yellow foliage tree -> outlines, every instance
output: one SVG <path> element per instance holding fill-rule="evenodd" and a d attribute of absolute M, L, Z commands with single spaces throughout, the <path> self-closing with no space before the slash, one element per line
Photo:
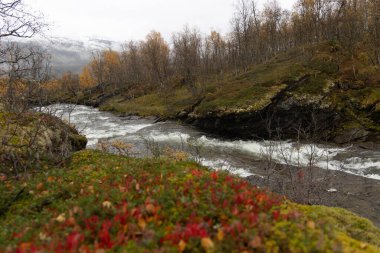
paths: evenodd
<path fill-rule="evenodd" d="M 82 71 L 80 75 L 80 87 L 81 89 L 85 89 L 93 87 L 96 85 L 96 81 L 95 78 L 92 73 L 89 66 L 85 66 Z"/>

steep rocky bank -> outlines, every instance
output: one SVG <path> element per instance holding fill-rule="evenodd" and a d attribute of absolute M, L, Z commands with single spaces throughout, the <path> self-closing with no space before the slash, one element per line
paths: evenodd
<path fill-rule="evenodd" d="M 297 94 L 298 90 L 303 82 L 309 82 L 310 76 L 305 76 L 299 81 L 286 84 L 285 88 L 270 98 L 270 102 L 261 107 L 252 109 L 248 108 L 240 108 L 224 112 L 222 111 L 211 111 L 203 112 L 196 107 L 191 112 L 179 114 L 179 118 L 204 130 L 213 133 L 234 138 L 253 139 L 299 139 L 308 141 L 327 142 L 332 142 L 338 144 L 349 144 L 356 143 L 365 148 L 373 148 L 378 147 L 378 141 L 380 140 L 377 112 L 363 109 L 353 106 L 348 100 L 346 103 L 338 104 L 333 103 L 331 96 L 344 92 L 335 87 L 327 91 L 322 91 L 320 95 L 306 94 Z M 361 118 L 357 115 L 363 115 L 367 115 Z"/>

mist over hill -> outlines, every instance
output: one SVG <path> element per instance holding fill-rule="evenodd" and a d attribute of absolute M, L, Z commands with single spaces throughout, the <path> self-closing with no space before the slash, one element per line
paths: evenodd
<path fill-rule="evenodd" d="M 86 38 L 79 40 L 61 37 L 52 37 L 54 38 L 31 39 L 26 42 L 24 41 L 20 43 L 38 46 L 47 51 L 51 58 L 52 74 L 58 76 L 62 75 L 64 73 L 69 71 L 73 73 L 80 73 L 83 67 L 90 61 L 91 55 L 95 52 L 107 49 L 120 50 L 121 46 L 121 43 L 100 38 Z"/>

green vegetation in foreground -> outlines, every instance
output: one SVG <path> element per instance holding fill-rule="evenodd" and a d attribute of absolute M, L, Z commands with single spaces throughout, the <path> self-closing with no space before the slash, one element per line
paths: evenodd
<path fill-rule="evenodd" d="M 89 150 L 75 153 L 66 169 L 51 169 L 36 175 L 30 180 L 16 182 L 8 181 L 0 185 L 0 251 L 37 252 L 45 251 L 66 252 L 92 252 L 101 249 L 117 252 L 311 252 L 379 252 L 380 232 L 367 220 L 340 209 L 321 207 L 309 207 L 293 204 L 281 197 L 253 187 L 243 180 L 222 172 L 212 172 L 192 162 L 181 161 L 138 159 L 127 158 Z"/>

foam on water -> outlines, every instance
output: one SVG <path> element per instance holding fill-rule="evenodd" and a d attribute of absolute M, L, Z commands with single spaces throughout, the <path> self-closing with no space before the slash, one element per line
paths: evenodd
<path fill-rule="evenodd" d="M 328 147 L 314 144 L 298 144 L 287 141 L 244 141 L 240 140 L 236 141 L 227 141 L 208 137 L 204 135 L 196 138 L 197 142 L 206 147 L 210 147 L 215 149 L 234 150 L 246 153 L 253 157 L 260 159 L 266 159 L 270 158 L 278 163 L 296 166 L 307 166 L 311 164 L 320 168 L 330 170 L 343 171 L 352 174 L 374 179 L 380 180 L 380 174 L 368 173 L 369 169 L 376 169 L 380 171 L 380 159 L 376 160 L 369 158 L 352 157 L 339 161 L 336 157 L 349 151 L 345 148 Z M 166 142 L 187 143 L 191 136 L 187 134 L 179 132 L 164 133 L 156 130 L 149 133 L 150 138 L 157 142 Z M 253 174 L 249 172 L 249 169 L 241 168 L 236 168 L 228 164 L 228 166 L 221 166 L 221 161 L 215 160 L 204 160 L 200 162 L 205 166 L 216 168 L 220 167 L 223 168 L 230 167 L 226 170 L 237 172 L 240 176 L 245 177 Z"/>
<path fill-rule="evenodd" d="M 155 130 L 149 133 L 149 137 L 154 140 L 158 142 L 177 142 L 175 143 L 187 142 L 191 135 L 183 133 L 179 132 L 163 133 L 159 131 Z"/>
<path fill-rule="evenodd" d="M 353 157 L 343 160 L 340 165 L 343 170 L 353 174 L 364 176 L 366 177 L 380 180 L 380 160 L 376 160 L 372 158 Z M 376 171 L 378 173 L 372 173 L 372 171 Z"/>
<path fill-rule="evenodd" d="M 87 147 L 95 147 L 99 140 L 102 139 L 114 138 L 124 136 L 128 134 L 132 134 L 144 128 L 151 126 L 153 124 L 149 124 L 140 122 L 124 120 L 121 118 L 116 117 L 110 113 L 106 112 L 100 112 L 98 109 L 85 106 L 64 105 L 60 104 L 41 108 L 44 112 L 53 112 L 53 114 L 75 125 L 78 130 L 87 137 L 88 140 Z"/>
<path fill-rule="evenodd" d="M 351 157 L 340 161 L 336 160 L 337 155 L 348 152 L 347 148 L 337 148 L 329 147 L 313 144 L 298 144 L 287 141 L 226 141 L 208 137 L 204 135 L 196 139 L 202 146 L 222 149 L 235 150 L 246 153 L 253 157 L 257 158 L 266 159 L 270 158 L 278 163 L 296 166 L 307 166 L 311 164 L 323 169 L 342 171 L 352 174 L 374 179 L 380 180 L 380 174 L 368 173 L 369 170 L 374 169 L 380 170 L 380 159 L 374 160 L 370 158 Z M 150 138 L 158 142 L 168 142 L 187 143 L 191 135 L 178 132 L 165 133 L 157 131 L 149 133 Z M 230 171 L 238 171 L 241 177 L 252 175 L 248 169 L 240 168 L 235 168 L 229 164 Z M 221 167 L 225 168 L 229 166 L 221 166 L 219 161 L 202 161 L 203 165 L 216 168 Z"/>
<path fill-rule="evenodd" d="M 243 178 L 248 177 L 254 175 L 256 175 L 248 171 L 250 170 L 246 168 L 240 168 L 234 167 L 229 163 L 225 161 L 217 159 L 218 160 L 215 160 L 201 159 L 200 162 L 202 165 L 216 170 L 224 170 L 230 172 L 230 173 L 238 176 Z"/>
<path fill-rule="evenodd" d="M 338 170 L 340 169 L 334 161 L 329 160 L 340 152 L 344 152 L 344 149 L 321 147 L 311 144 L 299 145 L 289 142 L 284 142 L 264 141 L 260 142 L 256 141 L 225 141 L 213 138 L 209 138 L 203 135 L 195 140 L 202 146 L 221 149 L 235 150 L 247 153 L 254 157 L 264 159 L 269 157 L 278 163 L 296 166 L 306 166 L 311 163 L 312 163 L 321 168 L 328 169 Z M 149 137 L 156 142 L 166 142 L 187 143 L 191 137 L 190 135 L 179 132 L 164 133 L 159 131 L 153 131 L 149 133 Z M 241 168 L 235 168 L 225 161 L 217 160 L 202 160 L 201 163 L 206 166 L 216 168 L 224 168 L 229 167 L 229 171 L 238 173 L 240 176 L 245 177 L 252 175 L 249 171 L 249 169 Z M 228 165 L 222 165 L 226 163 Z"/>

